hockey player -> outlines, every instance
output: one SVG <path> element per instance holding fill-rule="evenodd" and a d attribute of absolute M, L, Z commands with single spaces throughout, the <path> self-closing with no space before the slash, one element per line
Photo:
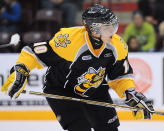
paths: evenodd
<path fill-rule="evenodd" d="M 135 84 L 133 78 L 132 69 L 128 61 L 128 48 L 126 44 L 119 35 L 115 34 L 118 28 L 118 20 L 115 14 L 111 10 L 99 5 L 95 5 L 85 10 L 82 16 L 84 26 L 71 28 L 63 28 L 57 33 L 55 35 L 52 40 L 45 42 L 31 44 L 23 48 L 14 67 L 10 71 L 11 74 L 1 90 L 8 93 L 11 98 L 17 98 L 25 87 L 30 71 L 35 68 L 40 69 L 48 67 L 46 78 L 43 90 L 46 93 L 69 96 L 78 98 L 82 98 L 112 103 L 112 100 L 108 92 L 109 87 L 115 90 L 121 98 L 126 97 L 126 104 L 133 107 L 137 106 L 144 108 L 143 118 L 150 119 L 151 115 L 154 111 L 152 105 L 143 94 L 136 91 L 135 88 Z M 49 104 L 61 125 L 65 130 L 72 131 L 91 131 L 91 127 L 96 131 L 118 131 L 119 121 L 116 112 L 114 108 L 108 108 L 65 100 L 58 100 L 47 98 Z"/>

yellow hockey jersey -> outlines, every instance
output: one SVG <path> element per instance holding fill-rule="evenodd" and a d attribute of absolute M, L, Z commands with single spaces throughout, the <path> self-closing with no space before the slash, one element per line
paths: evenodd
<path fill-rule="evenodd" d="M 54 35 L 53 39 L 47 42 L 43 42 L 31 44 L 23 48 L 19 57 L 16 63 L 22 63 L 27 66 L 27 68 L 31 70 L 35 68 L 42 69 L 40 68 L 48 67 L 44 88 L 53 92 L 53 90 L 74 93 L 84 97 L 89 97 L 87 96 L 93 95 L 97 88 L 101 88 L 101 85 L 105 82 L 112 88 L 117 92 L 120 97 L 124 97 L 124 91 L 130 88 L 135 88 L 135 86 L 133 78 L 132 69 L 128 61 L 128 48 L 126 44 L 121 37 L 116 34 L 113 35 L 111 39 L 108 43 L 103 43 L 100 49 L 94 49 L 89 38 L 88 32 L 86 31 L 85 27 L 76 27 L 72 28 L 63 28 L 57 33 Z"/>

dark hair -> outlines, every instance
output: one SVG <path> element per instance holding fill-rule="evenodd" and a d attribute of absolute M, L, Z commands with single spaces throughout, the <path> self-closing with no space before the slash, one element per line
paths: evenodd
<path fill-rule="evenodd" d="M 141 15 L 139 16 L 143 17 L 143 13 L 141 11 L 137 10 L 135 11 L 134 11 L 132 15 L 134 19 L 135 14 L 136 15 Z"/>
<path fill-rule="evenodd" d="M 137 44 L 138 46 L 135 48 L 131 48 L 131 44 L 130 43 L 132 39 L 136 39 L 136 37 L 135 36 L 131 36 L 128 40 L 127 42 L 129 51 L 131 52 L 135 52 L 139 51 L 140 47 L 140 46 L 141 45 Z"/>
<path fill-rule="evenodd" d="M 136 39 L 136 36 L 131 36 L 127 41 L 128 46 L 129 44 L 132 39 Z"/>

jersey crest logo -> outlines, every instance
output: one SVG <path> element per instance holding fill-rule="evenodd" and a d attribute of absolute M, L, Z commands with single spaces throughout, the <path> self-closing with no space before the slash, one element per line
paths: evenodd
<path fill-rule="evenodd" d="M 63 34 L 65 35 L 60 34 L 60 36 L 59 34 L 55 40 L 55 46 L 58 47 L 62 47 L 66 48 L 68 44 L 72 43 L 70 42 L 72 41 L 68 40 L 69 34 Z"/>
<path fill-rule="evenodd" d="M 96 70 L 92 67 L 90 67 L 87 72 L 82 75 L 83 76 L 78 77 L 78 86 L 77 84 L 74 88 L 75 92 L 76 93 L 82 96 L 87 97 L 85 94 L 89 88 L 96 88 L 100 86 L 100 85 L 103 81 L 105 74 L 105 68 L 100 67 L 98 70 Z"/>

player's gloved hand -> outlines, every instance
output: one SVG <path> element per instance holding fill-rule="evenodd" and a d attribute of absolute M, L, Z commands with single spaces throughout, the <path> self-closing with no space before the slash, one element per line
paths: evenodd
<path fill-rule="evenodd" d="M 134 90 L 136 89 L 129 89 L 125 91 L 126 97 L 125 104 L 126 104 L 132 107 L 138 107 L 143 109 L 144 110 L 134 111 L 133 114 L 134 115 L 136 119 L 151 119 L 151 116 L 154 112 L 153 106 L 151 102 L 148 100 L 147 99 L 143 94 L 136 91 Z"/>
<path fill-rule="evenodd" d="M 27 77 L 29 76 L 29 70 L 25 67 L 26 66 L 22 64 L 18 64 L 13 67 L 12 68 L 10 71 L 10 75 L 7 80 L 2 87 L 1 90 L 3 92 L 6 94 L 7 94 L 12 98 L 17 98 L 24 89 L 26 85 L 27 81 Z"/>

